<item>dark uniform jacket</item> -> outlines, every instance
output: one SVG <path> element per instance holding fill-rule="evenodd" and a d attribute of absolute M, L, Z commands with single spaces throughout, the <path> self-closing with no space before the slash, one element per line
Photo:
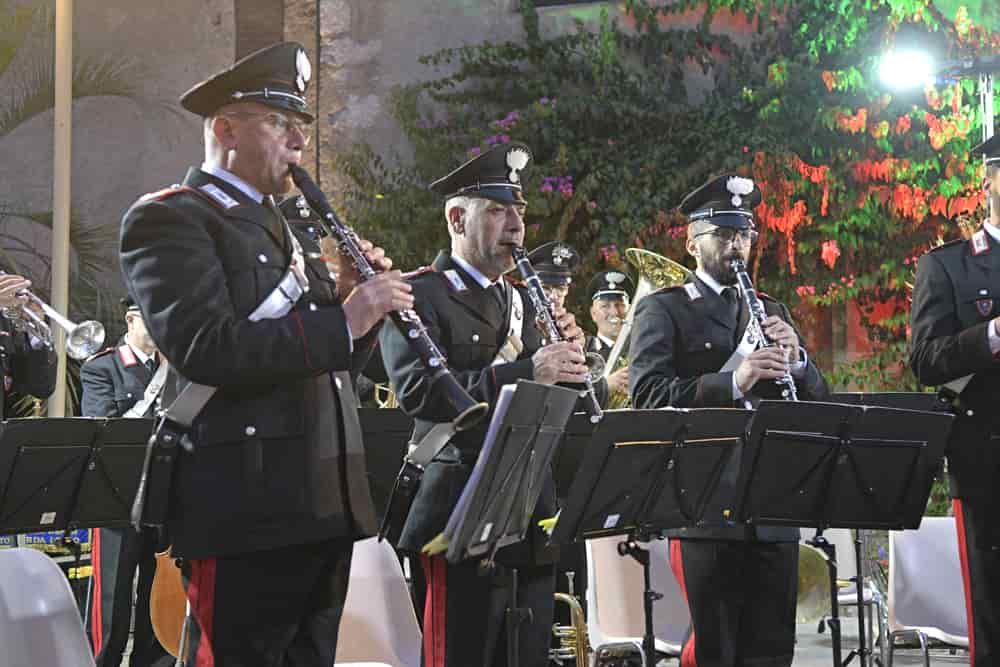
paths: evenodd
<path fill-rule="evenodd" d="M 441 252 L 431 268 L 411 278 L 416 310 L 431 336 L 447 358 L 449 368 L 459 383 L 477 400 L 494 406 L 503 385 L 533 378 L 532 354 L 542 345 L 542 337 L 535 324 L 535 315 L 526 287 L 511 285 L 521 293 L 524 310 L 523 349 L 516 361 L 491 365 L 506 337 L 507 320 L 495 298 L 457 265 L 448 253 Z M 441 532 L 470 475 L 488 426 L 488 417 L 476 427 L 457 434 L 426 469 L 400 538 L 400 548 L 414 553 Z M 456 416 L 443 395 L 433 390 L 419 357 L 395 327 L 386 325 L 380 335 L 380 343 L 387 372 L 402 409 L 416 420 L 412 441 L 416 442 L 437 423 L 450 421 Z M 533 527 L 526 547 L 519 545 L 504 550 L 507 563 L 549 560 L 553 555 L 542 548 L 544 537 Z M 536 508 L 536 518 L 555 514 L 555 493 L 550 477 Z M 444 272 L 454 270 L 467 289 L 456 288 Z"/>
<path fill-rule="evenodd" d="M 36 350 L 31 347 L 27 334 L 16 330 L 7 318 L 0 317 L 0 370 L 2 398 L 0 402 L 0 420 L 7 418 L 12 410 L 9 400 L 11 393 L 46 398 L 51 395 L 55 387 L 58 367 L 57 356 L 54 351 L 44 347 Z"/>
<path fill-rule="evenodd" d="M 633 404 L 637 409 L 651 409 L 669 406 L 680 408 L 726 407 L 745 408 L 745 402 L 733 400 L 733 372 L 719 372 L 737 347 L 737 332 L 742 336 L 748 318 L 746 306 L 742 307 L 740 321 L 735 321 L 724 298 L 695 276 L 686 285 L 662 289 L 643 298 L 637 305 L 630 342 L 630 385 Z M 798 539 L 798 528 L 723 526 L 715 528 L 685 529 L 677 535 L 695 538 L 728 539 L 745 539 L 753 537 L 762 541 L 793 541 Z M 826 400 L 830 393 L 822 374 L 809 360 L 803 378 L 795 380 L 799 400 Z M 719 489 L 722 497 L 733 494 L 739 467 L 739 456 L 735 456 L 726 467 Z M 780 399 L 780 391 L 773 382 L 757 382 L 749 398 Z M 788 308 L 760 293 L 767 315 L 777 315 L 792 324 Z"/>
<path fill-rule="evenodd" d="M 585 343 L 584 348 L 585 352 L 594 352 L 600 355 L 607 361 L 611 351 L 612 347 L 607 345 L 596 335 L 587 334 L 585 338 Z"/>
<path fill-rule="evenodd" d="M 138 360 L 129 346 L 124 341 L 121 345 L 103 350 L 89 359 L 81 366 L 80 375 L 82 388 L 81 415 L 92 417 L 121 417 L 143 398 L 146 387 L 152 379 L 154 372 Z M 152 402 L 143 417 L 150 417 L 155 406 Z"/>
<path fill-rule="evenodd" d="M 946 449 L 952 493 L 958 497 L 987 501 L 997 498 L 997 480 L 1000 471 L 1000 360 L 989 351 L 988 330 L 992 319 L 1000 315 L 1000 246 L 983 230 L 979 230 L 970 241 L 961 240 L 946 244 L 924 255 L 919 261 L 913 295 L 911 318 L 912 339 L 910 365 L 920 382 L 926 385 L 941 385 L 971 374 L 972 378 L 960 396 L 960 407 Z M 1000 545 L 1000 533 L 995 528 L 977 533 L 981 538 L 990 537 L 992 544 Z"/>
<path fill-rule="evenodd" d="M 319 259 L 306 259 L 311 290 L 283 317 L 252 322 L 248 317 L 279 283 L 290 262 L 291 248 L 278 215 L 220 179 L 193 168 L 182 186 L 141 198 L 125 215 L 121 235 L 121 261 L 126 282 L 161 353 L 181 375 L 193 381 L 219 388 L 192 425 L 193 454 L 181 454 L 175 472 L 168 527 L 177 555 L 194 558 L 231 554 L 372 533 L 376 525 L 365 473 L 364 456 L 349 372 L 364 363 L 374 335 L 355 341 L 353 357 L 346 320 L 325 265 Z"/>

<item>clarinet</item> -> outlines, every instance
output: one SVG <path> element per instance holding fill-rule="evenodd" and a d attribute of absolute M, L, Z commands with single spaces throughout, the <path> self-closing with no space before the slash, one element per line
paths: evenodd
<path fill-rule="evenodd" d="M 486 403 L 476 401 L 458 382 L 448 369 L 445 356 L 430 336 L 418 315 L 413 309 L 388 312 L 390 319 L 418 355 L 429 374 L 431 384 L 439 385 L 448 403 L 454 408 L 456 415 L 452 423 L 456 430 L 465 430 L 480 421 L 490 409 Z M 289 168 L 292 179 L 310 205 L 319 216 L 325 232 L 338 240 L 341 251 L 348 255 L 359 273 L 362 281 L 370 280 L 378 274 L 366 258 L 360 246 L 359 238 L 354 230 L 340 221 L 327 199 L 305 170 L 298 166 L 289 164 Z"/>
<path fill-rule="evenodd" d="M 758 340 L 760 348 L 774 347 L 774 343 L 764 334 L 763 323 L 767 316 L 762 302 L 758 296 L 747 272 L 744 262 L 740 260 L 733 260 L 733 266 L 741 292 L 750 314 L 748 325 L 751 329 L 751 335 Z M 780 389 L 782 398 L 787 401 L 798 401 L 795 382 L 788 371 L 782 377 L 775 380 Z"/>
<path fill-rule="evenodd" d="M 538 325 L 547 344 L 563 341 L 563 335 L 556 322 L 553 303 L 548 299 L 543 289 L 541 282 L 524 249 L 515 245 L 512 249 L 512 254 L 522 278 L 527 285 L 529 296 L 536 314 Z M 603 411 L 596 397 L 592 379 L 589 374 L 585 379 L 586 389 L 580 393 L 580 397 L 584 399 L 586 412 L 590 415 L 590 422 L 597 424 L 603 417 Z"/>

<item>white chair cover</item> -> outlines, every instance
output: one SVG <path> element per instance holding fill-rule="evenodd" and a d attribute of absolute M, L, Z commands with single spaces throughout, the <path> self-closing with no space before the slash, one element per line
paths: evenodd
<path fill-rule="evenodd" d="M 919 528 L 915 530 L 890 532 L 890 560 L 888 605 L 890 631 L 919 630 L 928 636 L 952 645 L 968 647 L 967 619 L 955 521 L 953 517 L 924 517 Z"/>
<path fill-rule="evenodd" d="M 587 541 L 588 583 L 587 595 L 588 627 L 591 645 L 595 647 L 608 644 L 640 641 L 644 633 L 643 592 L 644 587 L 642 567 L 631 557 L 619 555 L 616 549 L 621 537 L 610 537 Z M 665 596 L 654 603 L 654 630 L 657 650 L 668 654 L 679 655 L 690 620 L 687 604 L 670 568 L 668 542 L 664 540 L 656 540 L 642 546 L 650 550 L 652 588 Z"/>
<path fill-rule="evenodd" d="M 54 667 L 92 667 L 94 662 L 81 617 L 69 583 L 57 564 L 46 555 L 35 550 L 18 548 L 0 551 L 0 664 Z"/>
<path fill-rule="evenodd" d="M 352 559 L 349 589 L 339 632 L 336 665 L 343 667 L 373 667 L 380 664 L 389 667 L 419 667 L 421 656 L 421 635 L 406 582 L 398 558 L 388 542 L 378 542 L 374 537 L 355 543 Z"/>

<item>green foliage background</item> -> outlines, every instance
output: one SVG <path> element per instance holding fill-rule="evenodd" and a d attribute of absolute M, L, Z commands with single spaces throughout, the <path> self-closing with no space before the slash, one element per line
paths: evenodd
<path fill-rule="evenodd" d="M 529 199 L 527 247 L 552 239 L 567 240 L 585 255 L 582 277 L 610 265 L 622 266 L 624 248 L 641 245 L 685 263 L 682 220 L 674 209 L 684 195 L 716 173 L 734 170 L 754 177 L 764 188 L 766 206 L 757 211 L 763 232 L 754 256 L 755 277 L 762 288 L 794 306 L 806 326 L 823 308 L 854 301 L 877 351 L 865 359 L 837 367 L 831 375 L 837 386 L 869 390 L 918 388 L 905 367 L 909 292 L 915 256 L 960 232 L 959 222 L 979 216 L 981 167 L 968 160 L 968 149 L 981 139 L 976 81 L 964 80 L 903 95 L 886 90 L 875 75 L 881 53 L 914 34 L 941 59 L 1000 52 L 1000 36 L 973 22 L 964 7 L 949 7 L 947 17 L 928 0 L 682 0 L 664 8 L 646 0 L 619 1 L 619 20 L 604 8 L 597 28 L 580 22 L 572 33 L 543 37 L 532 0 L 521 0 L 525 39 L 442 50 L 422 58 L 438 75 L 398 90 L 394 109 L 415 149 L 412 163 L 392 167 L 363 145 L 336 163 L 354 182 L 344 206 L 367 233 L 392 249 L 399 265 L 411 268 L 428 262 L 447 242 L 441 202 L 425 189 L 427 183 L 497 141 L 520 140 L 532 147 L 535 163 L 525 184 Z M 584 314 L 580 288 L 569 299 Z"/>

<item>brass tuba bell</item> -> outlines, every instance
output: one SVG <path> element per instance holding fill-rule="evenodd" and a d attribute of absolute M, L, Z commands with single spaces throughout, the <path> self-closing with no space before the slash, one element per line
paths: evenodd
<path fill-rule="evenodd" d="M 628 364 L 626 348 L 633 322 L 636 305 L 646 295 L 656 290 L 682 284 L 687 280 L 691 273 L 686 267 L 657 253 L 639 248 L 628 248 L 625 254 L 626 260 L 637 269 L 638 279 L 637 287 L 619 334 L 610 352 L 605 366 L 604 377 L 606 378 Z M 608 409 L 630 407 L 630 398 L 626 392 L 615 392 L 609 398 Z"/>

